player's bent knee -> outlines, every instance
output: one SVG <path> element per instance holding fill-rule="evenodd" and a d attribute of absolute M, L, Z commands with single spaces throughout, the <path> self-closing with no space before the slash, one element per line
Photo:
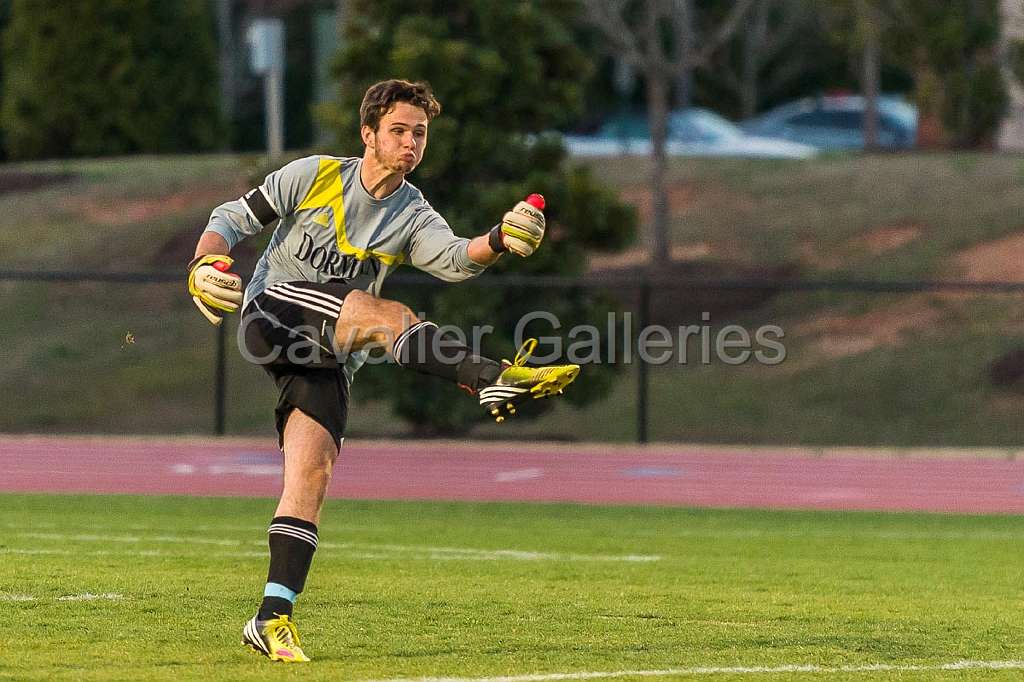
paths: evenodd
<path fill-rule="evenodd" d="M 395 335 L 399 334 L 407 328 L 420 321 L 418 317 L 409 307 L 402 303 L 397 301 L 386 301 L 389 305 L 388 310 L 388 314 L 390 318 L 390 326 Z"/>
<path fill-rule="evenodd" d="M 341 349 L 349 352 L 367 349 L 386 352 L 397 335 L 419 320 L 410 308 L 401 302 L 374 297 L 362 291 L 353 291 L 347 296 L 337 323 L 337 336 Z"/>

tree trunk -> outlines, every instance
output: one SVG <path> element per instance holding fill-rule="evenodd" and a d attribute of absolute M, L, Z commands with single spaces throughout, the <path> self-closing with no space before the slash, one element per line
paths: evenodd
<path fill-rule="evenodd" d="M 742 74 L 741 72 L 741 99 L 742 117 L 746 119 L 756 115 L 759 103 L 759 96 L 758 89 L 760 70 L 760 55 L 767 32 L 767 14 L 765 10 L 765 4 L 761 3 L 755 8 L 754 13 L 744 29 Z"/>
<path fill-rule="evenodd" d="M 1000 0 L 1001 21 L 1000 58 L 1000 66 L 1009 99 L 1007 110 L 998 135 L 998 148 L 1002 151 L 1024 151 L 1024 84 L 1014 69 L 1010 59 L 1015 44 L 1024 39 L 1024 8 L 1019 0 Z"/>
<path fill-rule="evenodd" d="M 664 75 L 652 70 L 647 73 L 647 90 L 648 118 L 652 142 L 652 158 L 653 164 L 651 177 L 652 219 L 648 232 L 649 264 L 654 268 L 665 265 L 670 261 L 669 218 L 667 179 L 668 165 L 666 151 L 666 144 L 668 121 L 668 103 L 667 80 Z"/>
<path fill-rule="evenodd" d="M 942 92 L 943 84 L 923 51 L 918 55 L 914 71 L 914 100 L 918 109 L 918 120 L 916 146 L 922 149 L 938 149 L 947 146 L 947 133 L 942 118 L 943 97 Z"/>
<path fill-rule="evenodd" d="M 675 84 L 676 86 L 673 100 L 675 108 L 686 108 L 692 106 L 693 100 L 693 77 L 694 69 L 687 56 L 677 76 Z M 679 44 L 676 48 L 684 55 L 690 55 L 694 48 L 694 28 L 692 19 L 694 10 L 691 0 L 679 0 L 688 5 L 683 14 L 686 20 L 680 29 L 681 33 L 677 38 Z"/>
<path fill-rule="evenodd" d="M 674 108 L 687 108 L 692 106 L 693 96 L 693 67 L 685 66 L 680 72 L 676 80 L 676 87 L 674 97 Z"/>
<path fill-rule="evenodd" d="M 862 86 L 865 103 L 863 130 L 866 150 L 875 150 L 879 147 L 878 128 L 878 102 L 880 83 L 880 44 L 879 28 L 877 19 L 865 3 L 864 7 L 865 11 L 862 18 L 864 30 L 864 45 L 862 67 Z"/>

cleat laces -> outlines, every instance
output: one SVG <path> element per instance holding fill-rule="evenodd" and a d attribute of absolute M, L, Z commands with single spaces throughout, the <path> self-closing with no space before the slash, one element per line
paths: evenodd
<path fill-rule="evenodd" d="M 301 644 L 297 630 L 296 625 L 290 621 L 288 616 L 281 616 L 273 622 L 272 630 L 274 635 L 282 642 L 289 646 L 301 646 Z"/>
<path fill-rule="evenodd" d="M 536 338 L 532 338 L 525 341 L 516 354 L 514 362 L 503 358 L 503 362 L 513 367 L 521 367 L 525 365 L 535 350 L 538 344 L 538 340 Z"/>

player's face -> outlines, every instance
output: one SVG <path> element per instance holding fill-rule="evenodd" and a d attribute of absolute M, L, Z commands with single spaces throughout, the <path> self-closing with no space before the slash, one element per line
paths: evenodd
<path fill-rule="evenodd" d="M 397 102 L 391 111 L 381 118 L 377 131 L 373 131 L 364 126 L 363 134 L 364 142 L 373 149 L 375 159 L 379 165 L 392 172 L 404 174 L 410 173 L 421 161 L 427 144 L 427 129 L 429 121 L 425 112 L 422 108 L 403 102 Z"/>

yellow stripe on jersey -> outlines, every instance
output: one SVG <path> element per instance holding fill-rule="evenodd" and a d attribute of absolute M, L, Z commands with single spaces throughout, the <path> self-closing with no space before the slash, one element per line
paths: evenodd
<path fill-rule="evenodd" d="M 389 254 L 360 248 L 352 245 L 347 239 L 342 185 L 340 171 L 341 161 L 334 159 L 320 158 L 317 176 L 309 191 L 297 210 L 324 208 L 331 208 L 335 225 L 337 247 L 341 253 L 353 256 L 358 260 L 364 260 L 372 256 L 385 265 L 400 264 L 404 259 L 404 254 Z"/>

